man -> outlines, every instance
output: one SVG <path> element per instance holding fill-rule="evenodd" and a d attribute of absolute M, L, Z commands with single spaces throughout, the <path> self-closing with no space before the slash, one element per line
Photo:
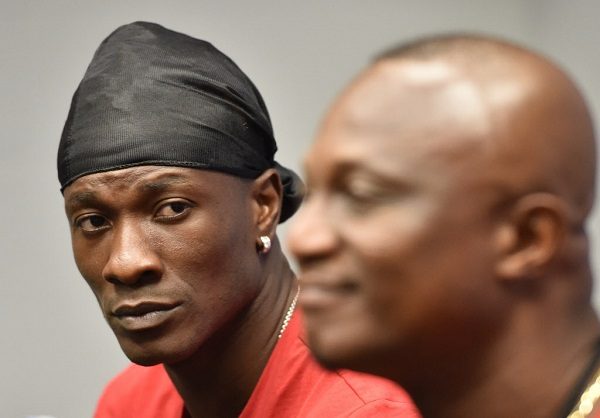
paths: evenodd
<path fill-rule="evenodd" d="M 305 314 L 308 342 L 316 357 L 329 368 L 347 367 L 392 378 L 407 390 L 425 417 L 545 417 L 588 417 L 599 394 L 599 323 L 590 302 L 592 280 L 585 223 L 593 204 L 596 153 L 593 127 L 586 104 L 572 81 L 550 61 L 518 46 L 481 36 L 449 35 L 419 40 L 384 53 L 343 92 L 327 115 L 306 160 L 308 198 L 289 233 L 289 245 L 301 268 L 301 305 Z"/>
<path fill-rule="evenodd" d="M 300 333 L 301 319 L 294 311 L 299 288 L 276 237 L 276 224 L 292 215 L 300 203 L 303 188 L 297 176 L 273 161 L 276 145 L 266 107 L 256 87 L 232 61 L 208 43 L 166 29 L 156 24 L 140 22 L 120 27 L 101 44 L 75 94 L 61 140 L 58 156 L 58 168 L 77 266 L 95 294 L 104 315 L 125 354 L 137 365 L 131 366 L 109 384 L 98 405 L 95 417 L 149 418 L 192 417 L 353 417 L 386 416 L 409 417 L 417 415 L 404 393 L 392 382 L 352 372 L 331 373 L 319 367 L 311 358 Z"/>

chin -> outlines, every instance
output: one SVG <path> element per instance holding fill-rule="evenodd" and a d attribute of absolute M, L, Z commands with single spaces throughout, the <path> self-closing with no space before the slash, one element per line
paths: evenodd
<path fill-rule="evenodd" d="M 307 337 L 307 342 L 314 357 L 320 365 L 329 370 L 348 369 L 360 372 L 379 375 L 390 379 L 394 374 L 393 368 L 397 360 L 394 349 L 390 345 L 386 338 L 378 339 L 373 335 L 362 335 L 357 332 L 347 335 L 340 334 L 333 332 L 308 332 Z"/>
<path fill-rule="evenodd" d="M 119 343 L 123 352 L 131 362 L 143 366 L 153 366 L 159 364 L 174 364 L 183 361 L 192 356 L 194 349 L 190 347 L 186 347 L 182 344 L 177 344 L 165 339 L 154 339 L 142 340 L 138 339 L 134 340 L 123 338 L 119 338 Z"/>
<path fill-rule="evenodd" d="M 308 344 L 311 351 L 316 360 L 324 367 L 331 370 L 342 368 L 356 369 L 364 367 L 363 360 L 369 357 L 369 353 L 354 343 L 353 339 L 341 338 L 335 338 L 335 336 L 330 334 L 308 333 Z"/>
<path fill-rule="evenodd" d="M 159 364 L 174 364 L 182 362 L 191 357 L 191 354 L 179 352 L 145 349 L 137 349 L 133 350 L 129 349 L 123 349 L 124 353 L 130 361 L 141 366 L 145 366 L 147 367 Z"/>
<path fill-rule="evenodd" d="M 311 350 L 312 354 L 315 359 L 320 365 L 326 369 L 331 370 L 336 370 L 344 368 L 349 368 L 350 362 L 346 360 L 339 358 L 339 356 L 332 356 L 326 351 L 315 349 L 311 345 Z"/>
<path fill-rule="evenodd" d="M 148 367 L 157 365 L 163 363 L 159 359 L 153 356 L 142 355 L 129 353 L 128 352 L 124 352 L 126 356 L 131 362 L 141 366 Z"/>

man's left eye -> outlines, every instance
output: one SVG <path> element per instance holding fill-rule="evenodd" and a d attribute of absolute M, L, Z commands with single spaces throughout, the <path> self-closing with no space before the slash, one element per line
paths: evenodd
<path fill-rule="evenodd" d="M 181 216 L 187 212 L 191 208 L 191 204 L 183 201 L 172 201 L 166 203 L 159 207 L 155 215 L 156 217 L 161 218 L 167 218 L 165 219 L 173 218 Z"/>
<path fill-rule="evenodd" d="M 109 228 L 110 225 L 107 219 L 103 216 L 96 214 L 90 214 L 79 217 L 75 221 L 75 225 L 80 229 L 86 233 L 92 233 Z"/>

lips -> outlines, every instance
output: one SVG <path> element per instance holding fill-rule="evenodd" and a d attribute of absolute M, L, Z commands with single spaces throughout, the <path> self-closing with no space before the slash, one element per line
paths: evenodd
<path fill-rule="evenodd" d="M 357 284 L 348 280 L 334 279 L 329 276 L 327 277 L 311 275 L 300 276 L 301 289 L 300 296 L 300 303 L 305 310 L 321 309 L 330 308 L 343 302 L 354 295 L 358 288 Z"/>
<path fill-rule="evenodd" d="M 144 301 L 142 302 L 134 302 L 124 303 L 118 306 L 111 313 L 111 315 L 121 327 L 128 331 L 140 331 L 158 327 L 162 325 L 175 315 L 180 305 L 177 303 L 169 303 Z"/>

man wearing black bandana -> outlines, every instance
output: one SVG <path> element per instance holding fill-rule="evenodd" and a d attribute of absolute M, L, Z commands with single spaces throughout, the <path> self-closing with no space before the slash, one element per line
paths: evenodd
<path fill-rule="evenodd" d="M 175 418 L 188 417 L 310 417 L 417 416 L 409 400 L 401 389 L 385 380 L 352 372 L 325 372 L 310 358 L 300 332 L 301 318 L 294 308 L 300 290 L 276 237 L 276 225 L 290 217 L 301 203 L 302 185 L 297 176 L 274 161 L 276 146 L 266 106 L 254 85 L 233 62 L 210 44 L 150 23 L 140 22 L 120 27 L 101 44 L 73 98 L 58 151 L 58 172 L 63 192 L 76 263 L 93 292 L 123 351 L 134 363 L 108 385 L 98 405 L 95 417 Z"/>
<path fill-rule="evenodd" d="M 451 34 L 423 38 L 399 46 L 381 55 L 343 92 L 325 118 L 306 160 L 308 197 L 289 232 L 289 247 L 300 263 L 302 291 L 298 302 L 304 311 L 308 342 L 316 357 L 330 368 L 346 367 L 391 378 L 406 389 L 425 418 L 588 418 L 600 416 L 600 324 L 591 302 L 592 274 L 586 223 L 594 202 L 597 151 L 591 115 L 581 93 L 567 74 L 545 58 L 513 43 L 481 35 Z"/>

